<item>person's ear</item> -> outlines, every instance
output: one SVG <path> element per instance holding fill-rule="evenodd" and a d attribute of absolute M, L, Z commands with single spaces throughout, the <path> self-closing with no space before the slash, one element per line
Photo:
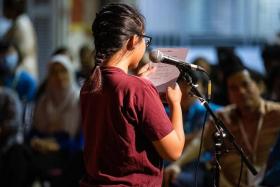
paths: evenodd
<path fill-rule="evenodd" d="M 134 35 L 130 37 L 127 43 L 127 49 L 129 50 L 133 50 L 138 43 L 139 41 L 139 37 L 136 35 Z"/>

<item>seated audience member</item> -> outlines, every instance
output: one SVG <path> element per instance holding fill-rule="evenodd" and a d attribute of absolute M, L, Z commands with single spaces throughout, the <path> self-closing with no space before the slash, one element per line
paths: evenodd
<path fill-rule="evenodd" d="M 269 94 L 267 96 L 268 99 L 271 100 L 278 102 L 280 102 L 280 62 L 279 65 L 274 67 L 270 73 L 269 77 L 270 87 Z"/>
<path fill-rule="evenodd" d="M 89 46 L 85 45 L 81 47 L 79 53 L 80 64 L 80 68 L 77 72 L 76 74 L 77 80 L 80 86 L 82 86 L 84 82 L 89 76 L 93 68 L 95 63 L 94 62 L 94 52 Z"/>
<path fill-rule="evenodd" d="M 268 74 L 272 71 L 274 67 L 280 65 L 280 45 L 275 44 L 273 45 L 267 45 L 263 47 L 261 54 L 262 58 L 266 73 Z"/>
<path fill-rule="evenodd" d="M 59 55 L 63 55 L 67 56 L 70 60 L 70 61 L 73 65 L 74 62 L 72 61 L 74 61 L 72 53 L 69 48 L 65 46 L 60 46 L 62 47 L 58 47 L 52 54 L 52 56 Z"/>
<path fill-rule="evenodd" d="M 33 100 L 36 92 L 36 80 L 26 71 L 22 69 L 18 68 L 17 68 L 21 61 L 20 53 L 19 53 L 17 49 L 12 43 L 5 41 L 1 41 L 0 44 L 0 85 L 11 88 L 17 92 L 19 96 L 21 101 L 25 103 Z"/>
<path fill-rule="evenodd" d="M 56 48 L 51 55 L 52 56 L 59 55 L 63 55 L 69 58 L 70 61 L 73 66 L 73 57 L 71 51 L 66 46 L 62 46 L 57 48 Z M 48 80 L 44 79 L 39 86 L 36 94 L 35 100 L 38 100 L 41 95 L 45 90 L 46 88 L 47 81 Z"/>
<path fill-rule="evenodd" d="M 27 14 L 27 8 L 28 0 L 3 0 L 3 15 L 12 21 L 12 25 L 5 35 L 4 34 L 4 39 L 13 42 L 17 47 L 22 58 L 21 62 L 20 67 L 26 71 L 31 75 L 33 79 L 38 80 L 37 47 L 37 38 L 34 26 L 30 18 Z"/>
<path fill-rule="evenodd" d="M 277 66 L 280 66 L 280 45 L 276 44 L 272 44 L 274 45 L 266 45 L 262 50 L 261 54 L 263 62 L 263 64 L 265 68 L 266 83 L 267 89 L 267 98 L 270 99 L 274 100 L 275 99 L 272 92 L 273 92 L 273 87 L 272 83 L 275 76 L 275 74 L 271 72 L 275 71 L 275 67 L 277 70 Z"/>
<path fill-rule="evenodd" d="M 208 60 L 206 58 L 202 57 L 198 57 L 193 60 L 193 64 L 197 65 L 201 67 L 210 75 L 211 75 L 212 71 L 212 67 Z"/>
<path fill-rule="evenodd" d="M 193 95 L 189 92 L 189 84 L 188 80 L 185 80 L 182 75 L 180 75 L 177 81 L 179 85 L 182 92 L 181 107 L 182 107 L 183 117 L 184 128 L 186 140 L 185 147 L 186 147 L 188 143 L 195 135 L 199 133 L 204 123 L 204 119 L 206 114 L 206 110 L 205 108 L 198 99 L 198 98 Z M 197 73 L 192 72 L 191 75 L 192 81 L 194 85 L 198 85 L 197 89 L 199 90 L 202 95 L 206 95 L 207 91 L 207 83 L 208 83 L 206 78 L 203 74 Z M 221 107 L 211 102 L 209 103 L 211 110 L 215 111 Z M 167 111 L 169 114 L 169 110 L 167 107 Z M 206 99 L 206 96 L 203 97 Z"/>
<path fill-rule="evenodd" d="M 241 186 L 257 186 L 262 179 L 269 153 L 270 148 L 275 144 L 280 128 L 280 105 L 277 103 L 265 100 L 261 98 L 259 89 L 248 71 L 240 64 L 236 64 L 228 69 L 225 74 L 228 96 L 231 104 L 217 112 L 218 116 L 233 135 L 235 137 L 237 144 L 241 145 L 246 154 L 258 172 L 257 176 L 253 176 L 245 166 L 244 166 L 241 179 Z M 241 164 L 240 161 L 240 156 L 229 141 L 225 140 L 224 145 L 230 152 L 223 152 L 220 161 L 221 170 L 220 185 L 224 187 L 232 187 L 237 185 L 240 173 Z M 166 168 L 165 172 L 167 180 L 175 181 L 181 178 L 180 173 L 182 167 L 198 155 L 200 142 L 200 136 L 197 136 L 185 150 L 181 158 Z M 208 150 L 213 148 L 213 144 L 212 135 L 215 130 L 214 122 L 210 120 L 207 126 L 206 124 L 203 142 L 203 150 Z"/>
<path fill-rule="evenodd" d="M 22 106 L 17 94 L 11 89 L 0 86 L 0 186 L 20 187 L 24 186 L 25 181 L 26 170 L 24 170 L 24 162 L 22 162 L 24 155 L 17 153 L 22 153 L 23 147 L 22 148 L 23 138 L 22 125 L 21 121 L 22 117 Z"/>
<path fill-rule="evenodd" d="M 78 181 L 82 171 L 82 156 L 81 151 L 83 142 L 81 137 L 80 122 L 79 93 L 79 89 L 76 84 L 72 65 L 69 58 L 64 55 L 54 55 L 50 61 L 48 69 L 46 87 L 39 98 L 36 104 L 34 115 L 33 127 L 30 133 L 29 139 L 33 152 L 33 162 L 34 174 L 37 174 L 43 180 L 47 179 L 50 180 L 51 186 L 78 186 Z M 74 166 L 78 166 L 78 168 L 73 168 Z"/>

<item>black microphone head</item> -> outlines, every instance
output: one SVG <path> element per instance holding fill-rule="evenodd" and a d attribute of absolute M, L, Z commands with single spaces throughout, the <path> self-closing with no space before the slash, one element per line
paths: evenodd
<path fill-rule="evenodd" d="M 155 51 L 150 52 L 149 57 L 152 62 L 157 63 L 162 61 L 163 59 L 163 53 L 158 50 L 153 50 Z"/>

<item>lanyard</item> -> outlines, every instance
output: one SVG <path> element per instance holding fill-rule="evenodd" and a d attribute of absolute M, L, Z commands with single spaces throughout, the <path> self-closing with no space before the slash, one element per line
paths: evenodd
<path fill-rule="evenodd" d="M 245 130 L 244 127 L 244 126 L 241 120 L 239 120 L 239 126 L 242 136 L 243 139 L 247 147 L 251 153 L 252 157 L 253 165 L 256 161 L 256 156 L 255 152 L 256 152 L 259 140 L 260 134 L 263 124 L 264 115 L 265 114 L 261 113 L 259 118 L 257 126 L 257 130 L 256 135 L 254 140 L 253 145 L 251 145 L 249 140 L 248 135 Z M 254 186 L 254 185 L 259 183 L 260 181 L 258 180 L 262 179 L 263 173 L 263 167 L 262 170 L 259 171 L 258 175 L 254 176 L 247 170 L 247 182 L 249 186 Z"/>
<path fill-rule="evenodd" d="M 253 162 L 257 161 L 256 160 L 256 157 L 255 152 L 256 152 L 259 140 L 260 133 L 263 125 L 263 121 L 264 115 L 265 114 L 261 113 L 258 121 L 257 130 L 256 135 L 252 146 L 249 140 L 248 135 L 244 128 L 244 126 L 241 120 L 239 120 L 239 126 L 242 136 L 243 139 L 245 143 L 247 148 L 248 148 L 251 153 L 253 157 Z"/>

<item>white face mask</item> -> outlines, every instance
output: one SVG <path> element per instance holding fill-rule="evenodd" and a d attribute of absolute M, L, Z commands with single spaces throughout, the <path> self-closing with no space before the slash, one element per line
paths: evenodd
<path fill-rule="evenodd" d="M 2 62 L 4 67 L 7 72 L 13 72 L 15 70 L 18 63 L 19 57 L 18 59 L 18 54 L 16 53 L 10 53 L 12 54 L 8 54 L 3 57 L 3 62 Z"/>

